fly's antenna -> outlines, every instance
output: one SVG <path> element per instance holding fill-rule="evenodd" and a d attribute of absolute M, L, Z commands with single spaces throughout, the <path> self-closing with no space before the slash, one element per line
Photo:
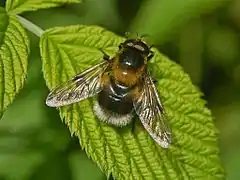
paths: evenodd
<path fill-rule="evenodd" d="M 125 32 L 124 34 L 127 39 L 130 39 L 128 38 L 132 35 L 131 34 L 130 32 Z"/>
<path fill-rule="evenodd" d="M 149 34 L 142 34 L 139 36 L 141 39 L 151 36 Z"/>
<path fill-rule="evenodd" d="M 139 35 L 136 31 L 135 33 L 130 32 L 126 32 L 124 33 L 126 38 L 128 39 L 133 38 L 139 39 Z"/>
<path fill-rule="evenodd" d="M 145 38 L 149 36 L 149 34 L 142 34 L 136 33 L 137 35 L 137 40 L 142 41 L 144 41 Z"/>
<path fill-rule="evenodd" d="M 135 37 L 136 39 L 141 41 L 145 38 L 151 36 L 148 34 L 141 34 L 137 32 L 133 33 L 128 31 L 124 33 L 125 37 L 128 39 L 130 39 L 130 37 Z"/>
<path fill-rule="evenodd" d="M 137 32 L 134 33 L 130 32 L 125 32 L 124 34 L 127 39 L 128 39 L 132 36 L 139 40 L 143 40 L 144 38 L 150 36 L 147 34 L 140 34 Z"/>

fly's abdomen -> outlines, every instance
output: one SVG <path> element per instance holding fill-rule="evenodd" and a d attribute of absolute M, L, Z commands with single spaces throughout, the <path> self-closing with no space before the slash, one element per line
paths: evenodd
<path fill-rule="evenodd" d="M 133 103 L 132 98 L 130 94 L 130 88 L 125 86 L 123 86 L 111 80 L 111 83 L 107 84 L 103 89 L 98 95 L 98 101 L 95 106 L 94 110 L 99 119 L 111 124 L 113 124 L 119 126 L 123 126 L 129 123 L 131 120 L 133 116 Z"/>
<path fill-rule="evenodd" d="M 121 115 L 127 114 L 131 112 L 133 108 L 133 106 L 131 98 L 125 97 L 119 97 L 115 94 L 109 93 L 109 91 L 107 88 L 99 93 L 98 100 L 100 106 L 106 110 Z"/>
<path fill-rule="evenodd" d="M 113 81 L 111 81 L 111 83 L 105 87 L 104 88 L 99 94 L 98 99 L 99 105 L 103 108 L 114 113 L 121 115 L 127 114 L 131 112 L 133 108 L 133 104 L 132 99 L 129 92 L 130 92 L 130 88 L 121 85 Z"/>

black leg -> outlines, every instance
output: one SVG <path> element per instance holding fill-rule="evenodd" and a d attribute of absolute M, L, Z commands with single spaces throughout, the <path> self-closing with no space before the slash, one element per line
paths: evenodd
<path fill-rule="evenodd" d="M 107 61 L 110 61 L 110 56 L 105 53 L 104 54 L 103 59 Z"/>
<path fill-rule="evenodd" d="M 158 80 L 154 78 L 151 79 L 153 79 L 153 83 L 156 84 L 157 84 Z"/>
<path fill-rule="evenodd" d="M 153 51 L 150 51 L 150 55 L 147 57 L 148 61 L 151 60 L 151 59 L 154 55 Z"/>
<path fill-rule="evenodd" d="M 107 61 L 110 61 L 110 56 L 106 54 L 103 50 L 100 49 L 100 50 L 103 54 L 103 59 Z"/>
<path fill-rule="evenodd" d="M 122 49 L 123 45 L 123 44 L 122 42 L 119 46 L 119 50 Z"/>
<path fill-rule="evenodd" d="M 132 123 L 132 127 L 131 132 L 134 133 L 135 131 L 136 126 L 135 128 L 136 125 L 136 118 L 133 118 Z"/>

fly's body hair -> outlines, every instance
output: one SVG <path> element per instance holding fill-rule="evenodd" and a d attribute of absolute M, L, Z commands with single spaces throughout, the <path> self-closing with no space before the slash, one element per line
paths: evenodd
<path fill-rule="evenodd" d="M 95 114 L 99 119 L 100 120 L 106 123 L 121 127 L 125 126 L 131 122 L 134 115 L 133 113 L 130 113 L 122 115 L 109 111 L 100 106 L 98 102 L 96 102 L 93 108 Z"/>

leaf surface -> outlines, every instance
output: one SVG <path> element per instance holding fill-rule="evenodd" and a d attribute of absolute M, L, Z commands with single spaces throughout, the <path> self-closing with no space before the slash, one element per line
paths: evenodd
<path fill-rule="evenodd" d="M 30 11 L 35 11 L 39 9 L 42 9 L 56 7 L 60 6 L 64 4 L 71 3 L 78 3 L 82 1 L 80 0 L 7 0 L 6 5 L 6 9 L 7 11 L 12 13 L 19 14 L 23 12 Z"/>
<path fill-rule="evenodd" d="M 219 160 L 219 151 L 217 143 L 216 130 L 212 118 L 211 113 L 205 106 L 205 101 L 201 99 L 201 94 L 198 90 L 192 83 L 188 75 L 183 71 L 181 67 L 170 60 L 154 49 L 155 55 L 149 64 L 149 68 L 154 78 L 158 79 L 157 87 L 160 93 L 161 99 L 165 107 L 173 133 L 173 142 L 169 149 L 163 149 L 152 140 L 150 136 L 145 130 L 137 118 L 135 130 L 136 131 L 132 132 L 131 125 L 121 128 L 111 126 L 100 121 L 95 117 L 92 108 L 95 99 L 90 99 L 68 106 L 60 108 L 60 115 L 62 119 L 68 126 L 72 134 L 78 136 L 82 148 L 84 148 L 88 156 L 105 172 L 108 177 L 112 174 L 117 179 L 221 179 L 225 176 Z M 118 49 L 118 45 L 125 40 L 124 39 L 102 28 L 95 26 L 71 26 L 67 27 L 60 27 L 47 30 L 41 38 L 40 45 L 41 53 L 43 64 L 43 71 L 47 86 L 52 89 L 62 82 L 66 81 L 76 74 L 91 66 L 100 62 L 103 56 L 102 50 L 111 56 L 115 55 Z"/>
<path fill-rule="evenodd" d="M 12 103 L 16 95 L 20 90 L 23 86 L 27 71 L 28 58 L 29 52 L 29 41 L 25 31 L 15 16 L 8 16 L 3 8 L 0 8 L 0 118 L 9 104 Z"/>

